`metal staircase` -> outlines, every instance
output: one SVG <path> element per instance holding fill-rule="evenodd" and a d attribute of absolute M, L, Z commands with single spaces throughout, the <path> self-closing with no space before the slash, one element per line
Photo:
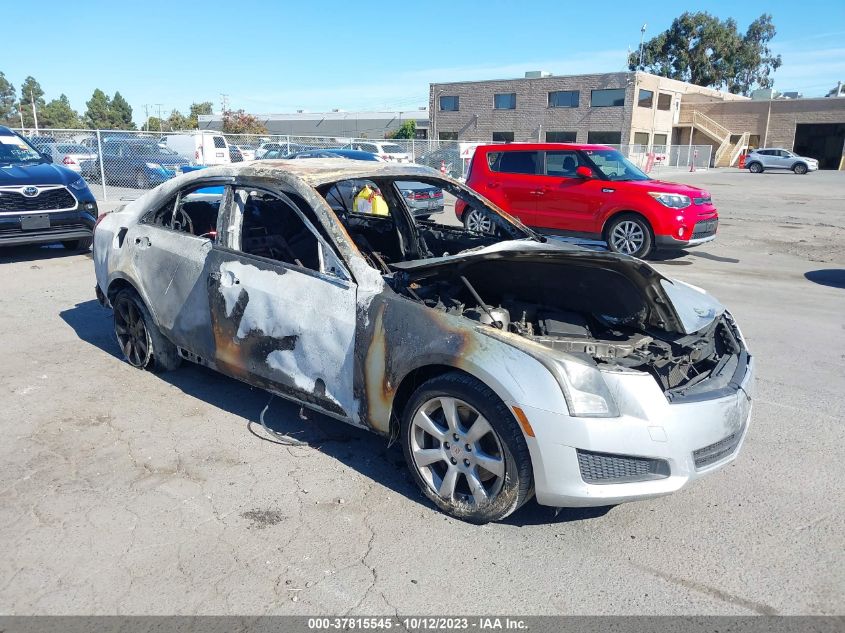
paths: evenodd
<path fill-rule="evenodd" d="M 747 132 L 743 133 L 737 143 L 731 143 L 732 132 L 714 120 L 698 111 L 692 111 L 692 118 L 684 122 L 708 136 L 719 143 L 714 153 L 714 167 L 727 167 L 735 164 L 741 154 L 747 147 L 750 134 Z"/>

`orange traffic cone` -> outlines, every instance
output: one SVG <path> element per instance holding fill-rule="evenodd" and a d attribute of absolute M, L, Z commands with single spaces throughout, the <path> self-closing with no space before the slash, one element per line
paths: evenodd
<path fill-rule="evenodd" d="M 445 165 L 445 160 L 443 160 L 441 161 L 440 172 L 445 175 L 447 172 L 446 163 Z"/>

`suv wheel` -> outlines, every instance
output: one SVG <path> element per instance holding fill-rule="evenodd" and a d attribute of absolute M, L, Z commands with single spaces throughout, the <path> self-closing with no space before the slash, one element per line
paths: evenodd
<path fill-rule="evenodd" d="M 127 361 L 133 366 L 140 369 L 148 369 L 158 372 L 176 369 L 181 361 L 177 348 L 163 336 L 148 310 L 136 292 L 129 288 L 119 291 L 113 302 L 115 334 L 119 345 Z"/>
<path fill-rule="evenodd" d="M 464 213 L 463 220 L 464 225 L 467 231 L 475 233 L 479 233 L 489 235 L 493 234 L 493 223 L 491 219 L 480 212 L 473 208 Z"/>
<path fill-rule="evenodd" d="M 479 524 L 500 520 L 515 511 L 532 495 L 532 470 L 527 444 L 519 426 L 508 408 L 491 389 L 473 377 L 455 372 L 432 378 L 419 387 L 405 408 L 401 423 L 402 446 L 406 461 L 414 479 L 425 495 L 444 512 L 456 518 Z"/>
<path fill-rule="evenodd" d="M 633 214 L 623 214 L 614 218 L 609 225 L 606 232 L 606 239 L 608 246 L 611 251 L 640 258 L 644 258 L 651 252 L 653 244 L 652 231 L 647 221 L 640 216 Z"/>
<path fill-rule="evenodd" d="M 758 162 L 753 162 L 748 165 L 749 172 L 754 173 L 762 173 L 763 171 L 763 165 Z"/>
<path fill-rule="evenodd" d="M 806 165 L 802 163 L 798 163 L 793 166 L 793 172 L 798 175 L 802 175 L 807 173 L 808 170 Z"/>
<path fill-rule="evenodd" d="M 136 178 L 136 183 L 137 187 L 142 189 L 146 189 L 150 188 L 150 181 L 148 176 L 145 171 L 142 169 L 137 171 Z"/>

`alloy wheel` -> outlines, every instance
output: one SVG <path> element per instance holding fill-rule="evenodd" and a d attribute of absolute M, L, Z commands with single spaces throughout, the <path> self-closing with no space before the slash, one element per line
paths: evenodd
<path fill-rule="evenodd" d="M 471 232 L 486 234 L 492 234 L 493 230 L 492 220 L 482 214 L 476 209 L 471 209 L 467 216 L 465 223 L 466 229 Z"/>
<path fill-rule="evenodd" d="M 147 364 L 150 347 L 150 340 L 142 314 L 134 302 L 125 299 L 118 302 L 115 306 L 114 321 L 117 340 L 128 362 L 133 366 L 141 368 Z"/>
<path fill-rule="evenodd" d="M 502 491 L 505 475 L 505 454 L 501 441 L 491 425 L 475 408 L 460 399 L 441 396 L 429 400 L 419 407 L 412 420 L 410 439 L 410 447 L 414 465 L 422 479 L 437 496 L 450 503 L 462 503 L 478 507 L 490 503 Z"/>
<path fill-rule="evenodd" d="M 643 229 L 638 223 L 631 220 L 623 220 L 616 225 L 613 229 L 610 236 L 610 241 L 613 248 L 616 252 L 632 255 L 641 249 L 645 241 L 645 234 Z"/>

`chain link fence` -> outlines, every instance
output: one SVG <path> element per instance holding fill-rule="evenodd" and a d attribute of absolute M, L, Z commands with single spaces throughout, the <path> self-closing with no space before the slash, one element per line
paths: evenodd
<path fill-rule="evenodd" d="M 280 135 L 228 134 L 210 131 L 164 132 L 147 131 L 42 129 L 38 131 L 19 130 L 39 151 L 50 156 L 54 162 L 79 173 L 89 184 L 97 197 L 104 201 L 136 198 L 140 192 L 154 187 L 182 172 L 214 165 L 285 157 L 291 154 L 334 149 L 355 149 L 375 154 L 386 160 L 424 165 L 459 179 L 465 179 L 475 147 L 488 143 L 425 139 L 379 139 Z M 664 146 L 622 145 L 614 147 L 644 171 L 658 177 L 663 173 L 681 170 L 703 170 L 710 166 L 712 146 Z"/>

